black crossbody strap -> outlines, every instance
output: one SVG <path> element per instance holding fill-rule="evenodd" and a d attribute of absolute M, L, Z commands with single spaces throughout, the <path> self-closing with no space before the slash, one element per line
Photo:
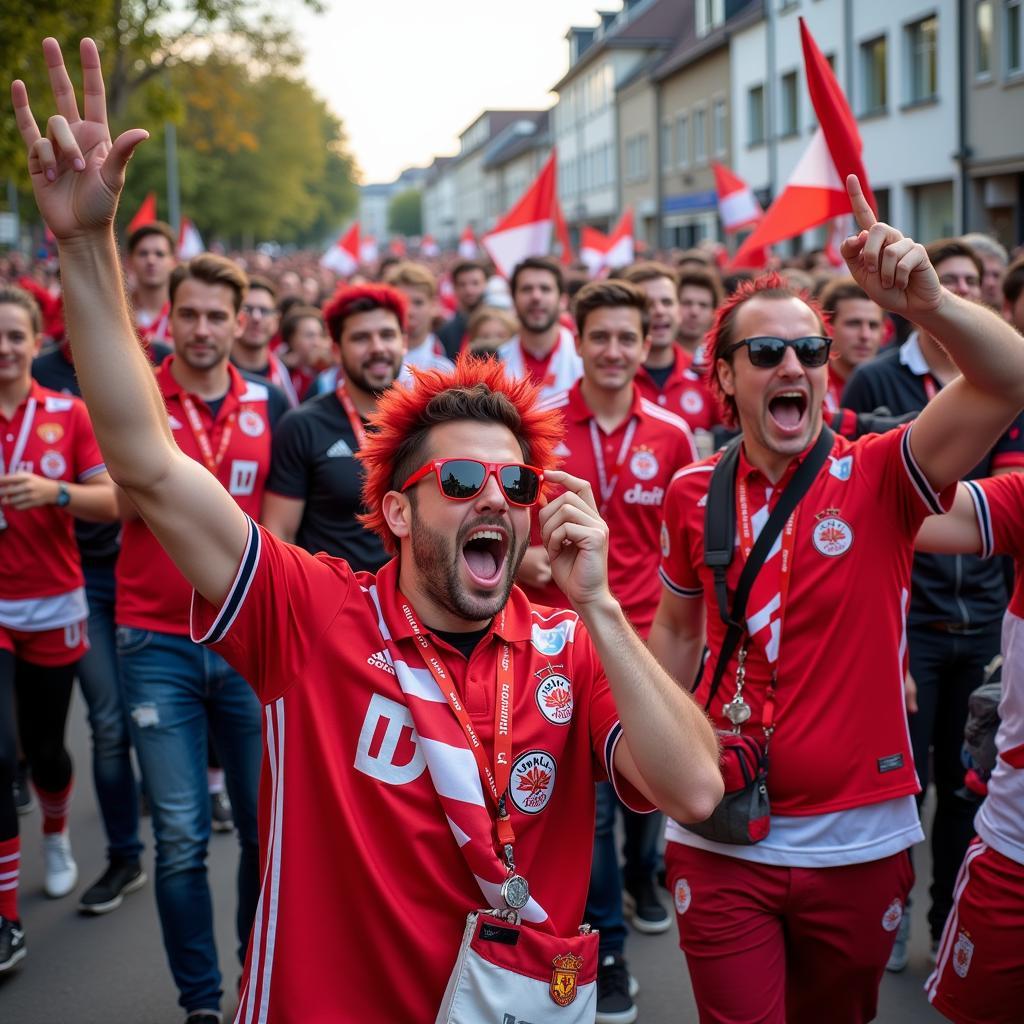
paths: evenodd
<path fill-rule="evenodd" d="M 816 443 L 794 474 L 760 532 L 740 575 L 730 612 L 725 577 L 735 551 L 735 484 L 740 438 L 731 443 L 713 471 L 705 511 L 705 564 L 712 569 L 720 615 L 727 628 L 714 671 L 705 710 L 710 708 L 730 660 L 738 647 L 746 628 L 746 604 L 754 581 L 789 517 L 805 494 L 827 459 L 834 442 L 833 431 L 823 425 Z"/>

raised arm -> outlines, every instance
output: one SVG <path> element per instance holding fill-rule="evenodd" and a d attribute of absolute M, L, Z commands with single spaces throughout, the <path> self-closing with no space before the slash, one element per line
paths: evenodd
<path fill-rule="evenodd" d="M 923 247 L 890 226 L 877 222 L 854 174 L 846 182 L 860 233 L 844 241 L 842 251 L 852 275 L 877 304 L 908 319 L 935 337 L 952 358 L 963 375 L 941 391 L 923 410 L 912 429 L 911 444 L 915 460 L 936 492 L 964 476 L 983 458 L 1024 405 L 1024 341 L 1014 328 L 986 307 L 965 300 L 942 287 Z"/>
<path fill-rule="evenodd" d="M 12 83 L 12 99 L 18 126 L 27 148 L 29 171 L 38 207 L 58 243 L 67 326 L 81 388 L 110 477 L 124 489 L 184 575 L 210 602 L 220 602 L 231 586 L 246 544 L 247 524 L 243 513 L 206 468 L 182 454 L 170 434 L 163 402 L 129 316 L 112 225 L 128 162 L 136 146 L 149 136 L 143 129 L 130 129 L 111 142 L 107 121 L 104 84 L 97 49 L 91 38 L 81 42 L 85 118 L 79 115 L 77 100 L 57 41 L 49 37 L 42 43 L 57 112 L 47 120 L 46 136 L 40 134 L 23 82 Z"/>

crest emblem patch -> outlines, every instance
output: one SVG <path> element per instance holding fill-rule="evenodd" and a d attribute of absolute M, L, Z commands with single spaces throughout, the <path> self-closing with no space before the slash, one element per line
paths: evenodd
<path fill-rule="evenodd" d="M 553 958 L 553 971 L 549 989 L 552 1000 L 559 1006 L 568 1006 L 575 1000 L 578 990 L 577 979 L 578 973 L 584 963 L 584 959 L 570 952 Z"/>

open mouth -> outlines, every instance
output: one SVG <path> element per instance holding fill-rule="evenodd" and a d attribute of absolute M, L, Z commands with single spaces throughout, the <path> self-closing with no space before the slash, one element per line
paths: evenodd
<path fill-rule="evenodd" d="M 769 401 L 768 410 L 771 417 L 780 430 L 787 433 L 795 433 L 801 428 L 807 411 L 808 403 L 807 395 L 800 391 L 793 390 L 779 393 Z"/>
<path fill-rule="evenodd" d="M 494 587 L 501 577 L 508 545 L 504 532 L 495 528 L 482 527 L 472 531 L 462 545 L 462 554 L 469 574 L 474 583 L 481 587 Z"/>

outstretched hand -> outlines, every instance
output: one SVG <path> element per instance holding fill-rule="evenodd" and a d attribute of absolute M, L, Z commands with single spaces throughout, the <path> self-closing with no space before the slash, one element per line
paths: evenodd
<path fill-rule="evenodd" d="M 842 244 L 841 251 L 851 274 L 872 300 L 882 307 L 912 320 L 917 315 L 935 310 L 942 301 L 944 290 L 923 246 L 891 226 L 878 221 L 864 195 L 857 175 L 847 176 L 846 185 L 859 233 L 846 239 Z"/>
<path fill-rule="evenodd" d="M 149 136 L 144 129 L 129 129 L 112 142 L 109 133 L 104 85 L 97 47 L 92 39 L 82 39 L 80 51 L 83 71 L 84 118 L 80 117 L 76 96 L 57 40 L 49 37 L 42 42 L 57 113 L 48 118 L 45 137 L 41 134 L 30 106 L 27 90 L 22 80 L 13 81 L 11 91 L 17 124 L 27 149 L 29 171 L 37 204 L 48 227 L 59 240 L 68 240 L 112 225 L 125 175 L 125 167 L 136 146 Z"/>

